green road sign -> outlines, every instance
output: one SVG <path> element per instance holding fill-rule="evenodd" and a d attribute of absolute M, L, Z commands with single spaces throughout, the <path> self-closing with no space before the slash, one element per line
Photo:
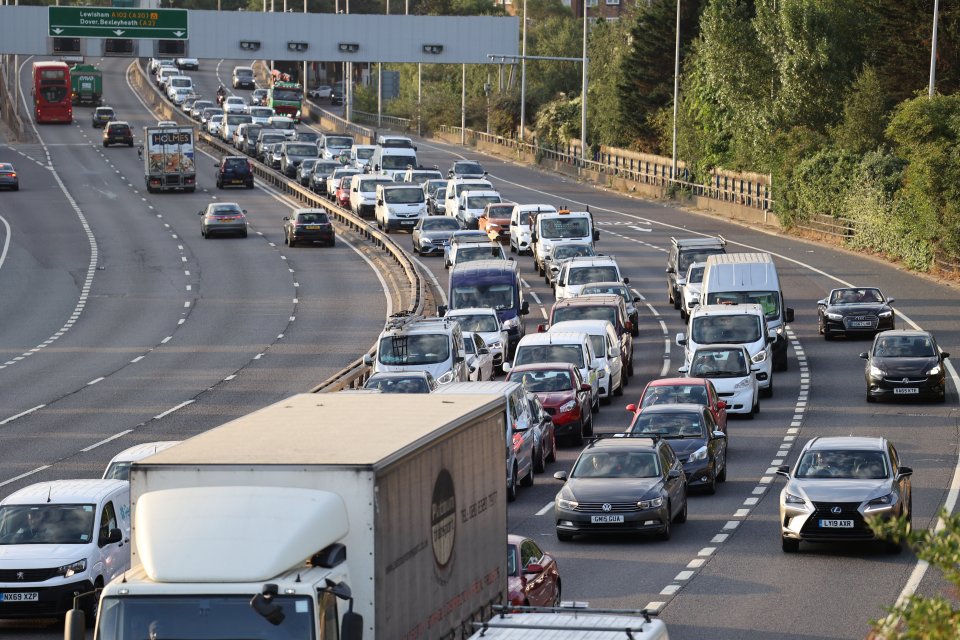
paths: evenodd
<path fill-rule="evenodd" d="M 99 38 L 183 40 L 188 39 L 188 11 L 184 9 L 147 9 L 116 7 L 75 7 L 49 6 L 48 11 L 48 35 L 52 37 L 76 37 Z"/>

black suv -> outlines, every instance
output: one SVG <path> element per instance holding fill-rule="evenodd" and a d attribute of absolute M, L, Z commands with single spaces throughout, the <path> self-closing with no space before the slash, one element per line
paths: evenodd
<path fill-rule="evenodd" d="M 705 262 L 709 255 L 724 254 L 726 241 L 722 236 L 712 237 L 689 238 L 679 239 L 671 236 L 671 246 L 666 267 L 668 290 L 668 300 L 673 304 L 675 309 L 681 309 L 683 298 L 681 289 L 684 285 L 687 271 L 690 265 L 695 262 Z"/>
<path fill-rule="evenodd" d="M 244 186 L 249 189 L 254 188 L 254 177 L 252 168 L 248 159 L 243 156 L 225 156 L 217 165 L 217 171 L 216 186 L 220 189 L 230 185 L 237 186 Z"/>
<path fill-rule="evenodd" d="M 111 121 L 106 124 L 103 134 L 103 146 L 107 147 L 113 144 L 124 144 L 130 147 L 133 147 L 133 133 L 128 123 L 123 121 Z"/>

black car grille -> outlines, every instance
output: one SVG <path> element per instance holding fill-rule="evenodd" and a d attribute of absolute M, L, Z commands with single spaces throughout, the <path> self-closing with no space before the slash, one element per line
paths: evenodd
<path fill-rule="evenodd" d="M 923 383 L 927 381 L 927 377 L 925 376 L 918 377 L 910 376 L 898 376 L 896 377 L 884 377 L 883 379 L 886 383 L 894 386 L 899 385 L 914 385 Z"/>
<path fill-rule="evenodd" d="M 588 503 L 580 502 L 576 510 L 580 512 L 613 513 L 631 512 L 639 510 L 636 502 L 621 503 Z M 603 508 L 605 504 L 611 505 L 608 511 Z"/>
<path fill-rule="evenodd" d="M 844 328 L 867 330 L 870 329 L 877 329 L 879 322 L 879 318 L 876 316 L 849 316 L 844 318 Z M 859 324 L 853 325 L 853 323 L 869 323 L 869 325 L 865 324 Z"/>
<path fill-rule="evenodd" d="M 40 569 L 8 569 L 0 570 L 0 582 L 8 583 L 29 582 L 43 582 L 57 575 L 57 568 L 42 568 Z M 19 576 L 22 572 L 22 577 Z"/>
<path fill-rule="evenodd" d="M 821 538 L 834 540 L 847 538 L 852 539 L 873 539 L 874 536 L 858 510 L 859 502 L 846 503 L 820 502 L 814 502 L 814 512 L 806 521 L 801 531 L 802 536 L 810 539 Z M 820 519 L 837 520 L 853 520 L 853 528 L 820 528 L 819 523 Z M 841 508 L 839 513 L 831 512 L 836 507 Z"/>

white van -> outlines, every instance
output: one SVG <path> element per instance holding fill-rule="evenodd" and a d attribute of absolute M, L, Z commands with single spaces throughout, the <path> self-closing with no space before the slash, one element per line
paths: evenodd
<path fill-rule="evenodd" d="M 750 354 L 751 364 L 757 367 L 756 378 L 763 397 L 770 397 L 773 392 L 773 357 L 772 344 L 775 340 L 768 332 L 762 307 L 756 304 L 719 304 L 717 305 L 698 305 L 691 313 L 686 334 L 681 332 L 676 335 L 676 344 L 685 348 L 684 359 L 685 365 L 689 367 L 693 354 L 699 347 L 717 344 L 742 344 Z"/>
<path fill-rule="evenodd" d="M 350 153 L 350 164 L 354 167 L 361 170 L 365 168 L 375 152 L 377 147 L 373 145 L 354 144 L 351 148 Z"/>
<path fill-rule="evenodd" d="M 448 179 L 444 198 L 445 216 L 456 217 L 458 212 L 460 197 L 463 192 L 469 190 L 493 190 L 492 183 L 485 179 Z"/>
<path fill-rule="evenodd" d="M 86 479 L 47 481 L 25 487 L 0 500 L 0 541 L 3 551 L 0 561 L 0 594 L 0 618 L 6 609 L 18 617 L 60 617 L 72 607 L 75 594 L 88 594 L 79 601 L 89 616 L 95 615 L 99 593 L 92 593 L 130 568 L 130 499 L 129 482 L 120 480 Z"/>
<path fill-rule="evenodd" d="M 769 333 L 776 338 L 773 347 L 773 370 L 782 372 L 788 368 L 787 352 L 788 340 L 785 332 L 786 324 L 794 321 L 794 309 L 785 306 L 777 270 L 770 253 L 732 253 L 712 255 L 707 257 L 702 286 L 700 304 L 756 303 L 762 307 L 766 318 Z"/>
<path fill-rule="evenodd" d="M 517 382 L 462 382 L 448 385 L 433 392 L 445 395 L 479 394 L 503 395 L 507 400 L 504 418 L 505 425 L 507 501 L 512 503 L 516 498 L 518 484 L 525 486 L 534 486 L 534 455 L 536 435 L 536 429 L 532 427 L 534 421 L 522 385 Z"/>
<path fill-rule="evenodd" d="M 288 141 L 294 140 L 296 133 L 296 123 L 292 118 L 285 116 L 279 116 L 275 115 L 268 118 L 265 129 L 273 130 L 278 133 L 282 133 Z"/>
<path fill-rule="evenodd" d="M 600 379 L 604 374 L 596 365 L 596 359 L 590 338 L 586 333 L 554 332 L 525 334 L 517 346 L 512 365 L 504 364 L 504 372 L 508 373 L 512 368 L 519 365 L 549 362 L 564 362 L 572 364 L 577 367 L 584 383 L 591 385 L 591 397 L 593 412 L 599 411 L 600 393 Z"/>
<path fill-rule="evenodd" d="M 389 176 L 393 179 L 399 181 L 408 168 L 417 166 L 416 151 L 411 148 L 403 147 L 386 147 L 378 146 L 368 163 L 375 173 Z"/>
<path fill-rule="evenodd" d="M 378 227 L 388 233 L 392 230 L 403 229 L 412 231 L 418 220 L 427 216 L 425 195 L 423 191 L 418 185 L 398 183 L 378 183 L 376 187 L 375 219 Z"/>
<path fill-rule="evenodd" d="M 548 204 L 516 204 L 511 212 L 510 225 L 510 246 L 511 252 L 522 254 L 531 250 L 531 227 L 530 220 L 531 214 L 538 214 L 544 212 L 556 213 L 557 209 L 553 206 Z"/>
<path fill-rule="evenodd" d="M 599 234 L 594 227 L 592 214 L 588 211 L 573 212 L 562 208 L 559 212 L 543 212 L 532 216 L 531 241 L 531 250 L 538 275 L 545 276 L 555 247 L 564 244 L 592 244 L 599 239 Z"/>
<path fill-rule="evenodd" d="M 623 396 L 623 387 L 626 381 L 626 372 L 623 360 L 619 337 L 612 323 L 607 320 L 571 320 L 556 323 L 550 326 L 548 332 L 553 333 L 571 332 L 576 333 L 585 333 L 590 337 L 595 357 L 595 364 L 598 370 L 603 372 L 598 381 L 600 397 L 608 404 L 613 396 Z"/>
<path fill-rule="evenodd" d="M 468 377 L 461 325 L 454 320 L 435 317 L 428 318 L 400 313 L 389 317 L 378 339 L 376 355 L 365 354 L 363 360 L 374 372 L 414 370 L 429 372 L 440 386 L 455 382 L 466 381 Z"/>
<path fill-rule="evenodd" d="M 478 229 L 479 219 L 483 214 L 487 205 L 500 203 L 504 201 L 498 191 L 486 189 L 469 189 L 461 192 L 455 217 L 462 224 L 465 229 Z"/>
<path fill-rule="evenodd" d="M 407 148 L 416 151 L 417 149 L 410 137 L 395 135 L 378 135 L 376 142 L 377 145 L 386 148 Z"/>
<path fill-rule="evenodd" d="M 125 449 L 112 458 L 108 464 L 102 477 L 104 479 L 128 480 L 130 467 L 132 463 L 169 448 L 181 442 L 179 441 L 159 441 L 138 444 Z"/>
<path fill-rule="evenodd" d="M 376 197 L 376 189 L 379 184 L 394 184 L 390 177 L 361 173 L 352 176 L 350 190 L 350 207 L 355 215 L 369 219 L 375 217 Z"/>

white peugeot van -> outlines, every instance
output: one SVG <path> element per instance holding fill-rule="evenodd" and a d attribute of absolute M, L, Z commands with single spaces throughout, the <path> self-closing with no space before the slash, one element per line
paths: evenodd
<path fill-rule="evenodd" d="M 690 366 L 693 355 L 699 347 L 717 344 L 741 344 L 746 347 L 751 359 L 751 364 L 757 367 L 756 374 L 757 382 L 763 396 L 770 397 L 773 392 L 773 358 L 772 343 L 776 339 L 769 335 L 762 308 L 756 304 L 716 304 L 696 306 L 690 316 L 687 333 L 677 333 L 676 344 L 685 348 L 684 361 L 686 366 Z"/>
<path fill-rule="evenodd" d="M 469 372 L 466 364 L 462 330 L 460 324 L 452 319 L 433 317 L 412 316 L 405 313 L 398 313 L 389 317 L 380 335 L 375 356 L 364 354 L 363 363 L 373 367 L 373 373 L 411 370 L 429 372 L 440 386 L 454 382 L 467 381 Z"/>
<path fill-rule="evenodd" d="M 446 188 L 444 195 L 444 201 L 445 215 L 456 218 L 459 210 L 459 203 L 461 194 L 465 191 L 472 190 L 494 190 L 492 183 L 488 180 L 484 179 L 469 179 L 456 178 L 447 181 Z"/>
<path fill-rule="evenodd" d="M 381 183 L 376 185 L 375 219 L 377 226 L 388 233 L 393 230 L 400 229 L 412 231 L 418 220 L 427 216 L 425 194 L 420 186 L 411 184 L 397 183 Z"/>
<path fill-rule="evenodd" d="M 569 332 L 574 333 L 586 333 L 591 341 L 595 358 L 595 365 L 599 371 L 603 372 L 598 381 L 600 397 L 607 403 L 615 396 L 623 396 L 623 387 L 626 382 L 626 374 L 620 344 L 620 340 L 612 323 L 607 320 L 595 319 L 588 320 L 573 320 L 558 322 L 550 326 L 548 332 L 553 333 Z"/>
<path fill-rule="evenodd" d="M 378 146 L 368 163 L 368 167 L 372 167 L 374 173 L 388 176 L 398 182 L 409 168 L 417 166 L 416 152 L 413 148 L 401 147 L 386 147 Z"/>
<path fill-rule="evenodd" d="M 3 553 L 0 558 L 0 618 L 30 618 L 59 617 L 72 608 L 75 597 L 81 596 L 79 603 L 90 616 L 95 616 L 99 597 L 94 591 L 130 568 L 130 512 L 129 483 L 121 480 L 86 479 L 48 481 L 24 487 L 0 501 L 0 543 Z"/>
<path fill-rule="evenodd" d="M 381 184 L 394 184 L 392 179 L 387 176 L 362 173 L 351 176 L 350 193 L 350 208 L 355 215 L 368 219 L 373 218 L 375 213 L 377 194 L 376 195 L 377 186 Z"/>

